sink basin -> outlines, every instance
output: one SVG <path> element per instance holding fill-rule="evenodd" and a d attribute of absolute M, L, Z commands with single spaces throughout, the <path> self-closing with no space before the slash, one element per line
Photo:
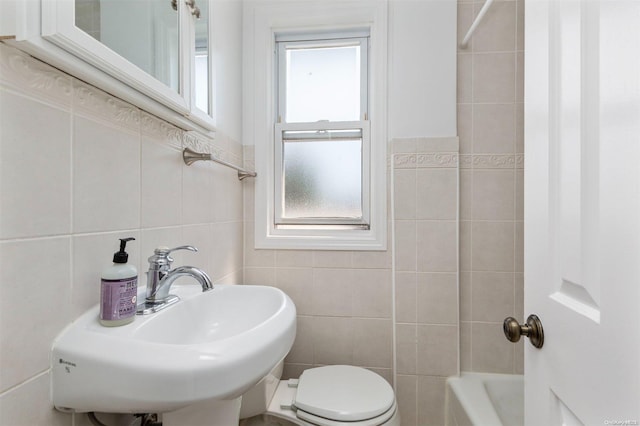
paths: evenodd
<path fill-rule="evenodd" d="M 294 341 L 296 329 L 296 309 L 290 298 L 276 287 L 237 285 L 216 285 L 214 289 L 203 293 L 198 285 L 175 285 L 170 293 L 180 295 L 181 301 L 158 313 L 137 317 L 133 323 L 113 328 L 101 326 L 98 321 L 99 306 L 89 310 L 64 330 L 53 343 L 51 358 L 52 376 L 52 398 L 54 406 L 62 410 L 127 413 L 168 412 L 205 400 L 236 398 L 268 374 L 271 369 L 286 356 Z"/>

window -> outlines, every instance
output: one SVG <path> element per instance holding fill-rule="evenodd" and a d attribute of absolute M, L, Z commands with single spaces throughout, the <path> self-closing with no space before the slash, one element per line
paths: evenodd
<path fill-rule="evenodd" d="M 243 139 L 254 146 L 255 169 L 258 175 L 254 182 L 254 222 L 248 224 L 247 232 L 257 249 L 370 250 L 387 250 L 387 42 L 388 6 L 386 2 L 357 1 L 353 2 L 331 2 L 316 0 L 301 2 L 266 1 L 248 2 L 245 9 L 243 80 Z"/>
<path fill-rule="evenodd" d="M 369 68 L 368 64 L 369 32 L 364 29 L 337 33 L 276 35 L 277 95 L 274 124 L 275 156 L 274 226 L 278 228 L 335 229 L 370 229 L 370 133 L 368 116 Z"/>

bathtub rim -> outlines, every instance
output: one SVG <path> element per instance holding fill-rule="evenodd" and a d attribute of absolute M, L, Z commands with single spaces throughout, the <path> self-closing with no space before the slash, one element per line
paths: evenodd
<path fill-rule="evenodd" d="M 491 426 L 501 426 L 503 424 L 485 388 L 485 382 L 489 380 L 511 382 L 524 380 L 524 376 L 519 374 L 480 373 L 475 372 L 461 372 L 460 376 L 452 376 L 447 378 L 447 400 L 449 407 L 451 403 L 450 399 L 455 397 L 459 404 L 465 412 L 468 418 L 474 425 Z"/>

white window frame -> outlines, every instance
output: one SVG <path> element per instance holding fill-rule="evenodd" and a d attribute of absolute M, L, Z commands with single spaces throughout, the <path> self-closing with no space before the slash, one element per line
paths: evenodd
<path fill-rule="evenodd" d="M 370 213 L 369 195 L 370 187 L 370 134 L 368 118 L 368 60 L 369 38 L 368 30 L 356 30 L 347 32 L 343 31 L 327 33 L 309 33 L 281 35 L 276 35 L 277 87 L 278 97 L 274 130 L 275 148 L 274 187 L 274 221 L 277 228 L 285 226 L 297 226 L 301 228 L 308 225 L 319 226 L 343 226 L 344 230 L 350 226 L 356 229 L 365 229 L 369 227 Z M 357 129 L 362 148 L 361 163 L 361 208 L 362 216 L 358 218 L 347 218 L 343 217 L 333 218 L 326 217 L 310 218 L 284 218 L 284 208 L 285 187 L 284 182 L 284 133 L 307 132 L 311 131 L 318 133 L 312 137 L 315 141 L 331 140 L 331 131 Z M 286 53 L 289 48 L 310 49 L 315 47 L 330 48 L 344 46 L 360 46 L 360 114 L 358 121 L 348 121 L 286 122 L 287 105 L 286 103 L 287 81 Z"/>
<path fill-rule="evenodd" d="M 258 174 L 254 187 L 254 220 L 247 232 L 254 235 L 254 248 L 260 249 L 370 250 L 387 250 L 387 32 L 387 3 L 366 1 L 342 2 L 328 2 L 324 0 L 301 2 L 283 2 L 266 0 L 259 2 L 250 2 L 245 5 L 243 22 L 252 23 L 244 27 L 244 34 L 243 133 L 244 145 L 255 145 L 255 167 Z M 369 203 L 370 207 L 369 230 L 358 227 L 345 228 L 328 226 L 288 227 L 275 227 L 275 149 L 276 141 L 274 128 L 277 114 L 276 54 L 276 34 L 280 37 L 287 34 L 295 36 L 301 33 L 351 31 L 364 28 L 370 33 L 368 110 L 370 149 L 369 174 L 370 178 Z"/>

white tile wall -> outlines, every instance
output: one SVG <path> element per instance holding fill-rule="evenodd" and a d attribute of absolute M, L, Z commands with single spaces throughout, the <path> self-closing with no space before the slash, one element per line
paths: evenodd
<path fill-rule="evenodd" d="M 242 187 L 234 171 L 217 165 L 201 163 L 188 168 L 181 160 L 181 147 L 188 145 L 213 152 L 229 160 L 241 162 L 242 146 L 219 131 L 216 140 L 196 140 L 182 131 L 103 92 L 70 77 L 0 42 L 0 360 L 0 424 L 33 426 L 87 424 L 85 418 L 56 412 L 49 404 L 49 352 L 53 338 L 71 321 L 99 301 L 99 276 L 119 246 L 118 238 L 133 236 L 137 240 L 128 244 L 129 260 L 140 269 L 139 282 L 144 285 L 148 257 L 156 246 L 196 245 L 199 253 L 176 253 L 176 265 L 186 262 L 206 269 L 217 283 L 241 283 L 243 255 Z"/>
<path fill-rule="evenodd" d="M 132 229 L 140 227 L 140 140 L 139 133 L 115 126 L 107 126 L 96 120 L 75 116 L 73 122 L 74 130 L 73 135 L 73 232 L 82 233 L 112 231 L 119 229 Z"/>
<path fill-rule="evenodd" d="M 395 263 L 396 267 L 395 286 L 396 313 L 395 318 L 396 346 L 397 394 L 403 425 L 442 425 L 444 418 L 445 377 L 459 373 L 458 248 L 458 178 L 459 174 L 458 139 L 454 137 L 446 139 L 422 138 L 392 140 L 395 154 L 392 159 L 394 180 L 395 246 Z"/>
<path fill-rule="evenodd" d="M 71 229 L 70 203 L 71 199 L 71 138 L 70 113 L 68 109 L 50 105 L 19 94 L 5 86 L 0 89 L 0 137 L 2 141 L 0 157 L 12 161 L 4 161 L 0 170 L 0 204 L 13 206 L 10 210 L 4 211 L 0 219 L 0 238 L 5 239 L 31 237 L 41 235 L 60 235 L 69 233 Z M 41 123 L 33 123 L 36 116 Z"/>
<path fill-rule="evenodd" d="M 141 214 L 141 227 L 149 228 L 178 225 L 182 223 L 182 203 L 178 202 L 164 203 L 161 209 L 158 203 L 158 197 L 164 194 L 172 199 L 182 192 L 182 169 L 180 165 L 180 149 L 169 144 L 166 140 L 156 138 L 143 134 L 141 140 L 141 157 L 142 161 L 140 189 L 141 200 L 140 204 Z"/>
<path fill-rule="evenodd" d="M 0 336 L 0 357 L 4 365 L 0 372 L 0 388 L 4 390 L 14 387 L 47 370 L 49 366 L 48 354 L 51 342 L 60 330 L 73 319 L 70 294 L 72 285 L 70 268 L 71 248 L 71 239 L 67 236 L 50 238 L 8 241 L 0 242 L 0 256 L 2 260 L 2 268 L 0 272 L 0 309 L 3 327 Z"/>
<path fill-rule="evenodd" d="M 466 371 L 512 373 L 522 373 L 522 343 L 508 345 L 501 335 L 501 323 L 505 317 L 513 315 L 523 321 L 522 303 L 523 237 L 522 233 L 523 213 L 523 64 L 524 52 L 523 33 L 524 1 L 496 0 L 473 36 L 469 48 L 458 51 L 458 128 L 462 157 L 460 213 L 460 242 L 461 368 Z M 470 0 L 458 0 L 459 41 L 470 25 L 483 3 Z"/>
<path fill-rule="evenodd" d="M 70 416 L 59 412 L 50 405 L 49 398 L 49 389 L 50 379 L 48 373 L 42 373 L 9 392 L 2 393 L 0 396 L 0 424 L 14 426 L 67 426 L 71 425 Z M 75 425 L 80 425 L 76 421 Z"/>

